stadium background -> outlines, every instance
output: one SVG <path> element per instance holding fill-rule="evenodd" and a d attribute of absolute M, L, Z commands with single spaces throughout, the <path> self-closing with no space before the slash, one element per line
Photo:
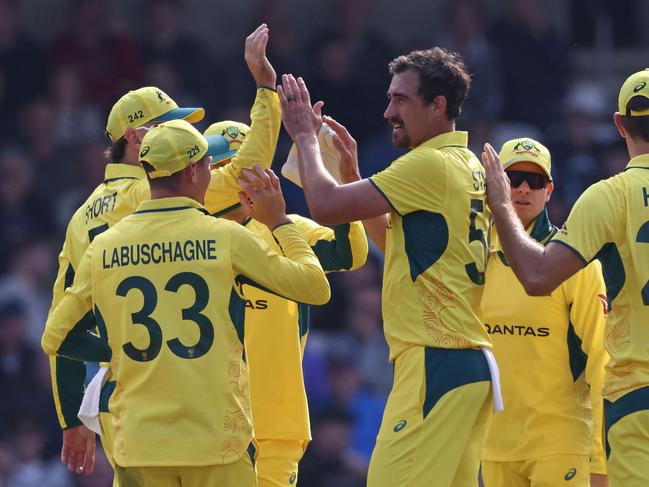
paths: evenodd
<path fill-rule="evenodd" d="M 477 154 L 485 140 L 498 146 L 508 138 L 525 135 L 537 138 L 551 148 L 556 186 L 550 209 L 554 222 L 560 224 L 583 188 L 623 169 L 628 159 L 612 123 L 618 85 L 630 73 L 649 65 L 649 2 L 630 0 L 623 2 L 583 0 L 400 1 L 374 0 L 240 0 L 121 0 L 25 1 L 0 0 L 0 486 L 110 486 L 111 471 L 100 455 L 94 476 L 72 478 L 59 462 L 60 434 L 52 402 L 47 360 L 39 346 L 67 219 L 103 177 L 104 125 L 109 108 L 127 89 L 150 84 L 161 87 L 181 105 L 207 107 L 206 123 L 228 118 L 247 122 L 255 88 L 243 61 L 243 38 L 263 20 L 271 27 L 269 56 L 278 73 L 291 72 L 305 76 L 314 98 L 325 100 L 325 111 L 346 125 L 359 142 L 362 174 L 366 176 L 386 166 L 397 154 L 389 142 L 389 129 L 382 117 L 389 78 L 385 64 L 397 54 L 438 44 L 462 52 L 475 79 L 458 126 L 470 131 L 470 143 Z M 367 265 L 356 272 L 331 277 L 334 298 L 328 305 L 314 310 L 304 365 L 312 417 L 313 441 L 301 465 L 300 484 L 307 487 L 364 485 L 364 475 L 392 377 L 380 317 L 381 257 L 374 251 Z M 289 210 L 309 215 L 299 189 L 287 181 L 282 182 Z M 278 170 L 291 145 L 283 132 L 273 167 Z"/>

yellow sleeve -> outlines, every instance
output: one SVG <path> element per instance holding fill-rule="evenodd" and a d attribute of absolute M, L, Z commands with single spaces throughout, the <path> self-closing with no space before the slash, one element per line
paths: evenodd
<path fill-rule="evenodd" d="M 75 360 L 86 361 L 110 361 L 110 352 L 104 340 L 89 332 L 96 327 L 92 306 L 92 253 L 93 245 L 90 245 L 81 261 L 72 286 L 66 289 L 62 299 L 47 321 L 41 343 L 43 350 L 49 355 L 61 355 Z"/>
<path fill-rule="evenodd" d="M 559 243 L 572 249 L 586 264 L 594 259 L 606 243 L 615 241 L 622 230 L 618 227 L 625 221 L 623 196 L 621 191 L 616 191 L 613 183 L 609 180 L 605 180 L 591 186 L 582 194 L 573 207 L 565 224 L 551 242 Z"/>
<path fill-rule="evenodd" d="M 325 272 L 354 270 L 365 265 L 368 252 L 368 244 L 367 237 L 361 222 L 355 222 L 329 227 L 322 226 L 307 218 L 297 215 L 290 215 L 291 219 L 304 239 L 309 243 Z"/>
<path fill-rule="evenodd" d="M 583 269 L 574 277 L 573 296 L 570 312 L 570 320 L 575 328 L 575 332 L 581 340 L 581 348 L 587 357 L 585 369 L 585 378 L 590 390 L 590 395 L 593 419 L 593 430 L 591 452 L 591 473 L 606 474 L 606 459 L 603 444 L 604 425 L 603 420 L 603 406 L 602 391 L 604 380 L 605 366 L 609 358 L 603 343 L 605 332 L 606 308 L 606 293 L 601 266 L 598 261 L 594 261 Z"/>
<path fill-rule="evenodd" d="M 229 164 L 213 170 L 211 182 L 205 196 L 205 208 L 213 215 L 232 209 L 240 203 L 238 194 L 241 189 L 237 181 L 242 169 L 250 168 L 255 165 L 259 165 L 265 168 L 270 168 L 274 154 L 281 124 L 281 108 L 278 96 L 274 90 L 267 88 L 258 88 L 255 101 L 251 110 L 251 126 L 246 139 Z"/>
<path fill-rule="evenodd" d="M 240 283 L 252 285 L 294 301 L 307 304 L 325 304 L 330 299 L 330 290 L 327 278 L 311 248 L 300 235 L 295 225 L 291 223 L 279 226 L 272 232 L 285 257 L 273 251 L 263 239 L 237 224 L 233 224 L 231 247 L 230 251 L 234 273 Z"/>
<path fill-rule="evenodd" d="M 371 177 L 370 181 L 385 197 L 394 211 L 400 215 L 406 214 L 423 209 L 431 211 L 440 211 L 444 208 L 447 182 L 446 166 L 438 151 L 428 149 L 416 150 L 416 149 L 396 160 L 387 168 Z"/>

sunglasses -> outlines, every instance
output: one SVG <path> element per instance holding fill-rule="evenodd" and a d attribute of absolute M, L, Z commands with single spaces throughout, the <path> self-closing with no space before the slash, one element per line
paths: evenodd
<path fill-rule="evenodd" d="M 521 171 L 506 171 L 506 175 L 508 176 L 512 188 L 517 188 L 525 181 L 532 190 L 544 189 L 550 181 L 547 176 L 543 174 Z"/>

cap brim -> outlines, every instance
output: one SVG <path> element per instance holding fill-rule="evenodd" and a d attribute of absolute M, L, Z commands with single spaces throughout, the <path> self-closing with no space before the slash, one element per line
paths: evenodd
<path fill-rule="evenodd" d="M 520 162 L 529 162 L 536 165 L 542 169 L 551 182 L 553 177 L 548 172 L 545 167 L 530 158 L 521 157 L 519 158 L 514 158 L 502 163 L 503 170 L 505 170 L 514 164 Z"/>
<path fill-rule="evenodd" d="M 233 150 L 229 150 L 229 142 L 224 136 L 220 135 L 210 135 L 205 137 L 208 143 L 208 147 L 207 152 L 204 154 L 213 158 L 212 163 L 215 163 L 228 158 L 232 157 L 237 151 Z"/>
<path fill-rule="evenodd" d="M 172 120 L 181 119 L 188 121 L 190 123 L 195 123 L 203 119 L 205 115 L 205 112 L 203 108 L 175 108 L 155 118 L 153 121 L 158 122 L 164 122 Z"/>

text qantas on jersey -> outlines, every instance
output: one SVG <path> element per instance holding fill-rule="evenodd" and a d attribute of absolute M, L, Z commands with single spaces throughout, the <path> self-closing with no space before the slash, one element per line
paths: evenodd
<path fill-rule="evenodd" d="M 524 336 L 545 337 L 549 336 L 550 332 L 549 328 L 545 327 L 536 327 L 525 325 L 501 325 L 485 324 L 488 333 L 493 334 Z"/>

